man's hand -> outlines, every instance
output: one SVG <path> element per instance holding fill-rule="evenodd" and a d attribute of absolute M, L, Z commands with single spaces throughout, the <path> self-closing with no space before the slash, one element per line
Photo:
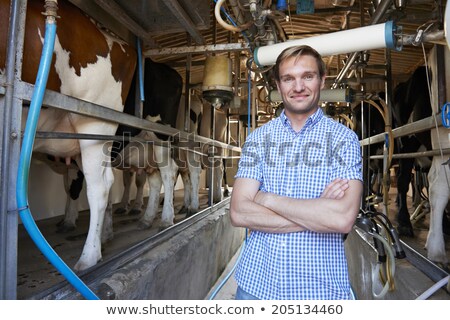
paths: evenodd
<path fill-rule="evenodd" d="M 338 200 L 342 198 L 344 196 L 345 192 L 349 187 L 348 180 L 346 179 L 336 178 L 338 179 L 333 180 L 330 184 L 326 186 L 320 197 L 321 198 L 325 198 Z"/>

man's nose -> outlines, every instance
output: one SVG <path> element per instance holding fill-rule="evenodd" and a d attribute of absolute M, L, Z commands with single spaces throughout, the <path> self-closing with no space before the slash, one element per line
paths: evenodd
<path fill-rule="evenodd" d="M 293 88 L 297 91 L 303 91 L 305 87 L 304 84 L 304 80 L 300 78 L 298 79 L 296 79 L 294 83 L 295 88 Z"/>

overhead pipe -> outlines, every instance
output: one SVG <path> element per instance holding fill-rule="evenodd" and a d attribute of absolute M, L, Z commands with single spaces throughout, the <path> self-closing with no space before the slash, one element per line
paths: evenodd
<path fill-rule="evenodd" d="M 449 28 L 450 26 L 448 25 L 450 21 L 450 5 L 446 5 L 446 7 L 444 15 L 444 27 L 445 37 L 448 48 L 450 48 L 450 41 Z"/>
<path fill-rule="evenodd" d="M 263 47 L 257 47 L 254 51 L 254 61 L 259 66 L 265 66 L 275 64 L 277 57 L 284 49 L 298 45 L 309 45 L 319 52 L 323 56 L 339 54 L 358 51 L 385 48 L 395 48 L 396 45 L 394 35 L 396 28 L 393 20 L 388 22 L 364 27 L 347 30 L 301 39 L 285 42 Z"/>
<path fill-rule="evenodd" d="M 218 0 L 216 3 L 214 10 L 214 14 L 217 21 L 221 26 L 227 30 L 234 32 L 241 32 L 249 28 L 253 23 L 252 21 L 249 22 L 240 26 L 236 26 L 228 24 L 228 23 L 223 20 L 220 14 L 221 8 L 225 0 Z"/>
<path fill-rule="evenodd" d="M 28 180 L 33 146 L 41 107 L 51 65 L 56 35 L 57 0 L 46 0 L 45 4 L 46 12 L 45 34 L 42 54 L 28 115 L 26 123 L 19 162 L 16 187 L 16 197 L 19 214 L 25 228 L 36 245 L 43 254 L 70 283 L 87 299 L 99 299 L 61 259 L 45 239 L 36 224 L 31 214 L 28 203 Z"/>
<path fill-rule="evenodd" d="M 233 13 L 236 18 L 236 22 L 238 25 L 242 25 L 245 23 L 244 16 L 241 9 L 239 5 L 239 0 L 229 0 L 230 6 Z"/>
<path fill-rule="evenodd" d="M 373 25 L 379 22 L 389 8 L 392 4 L 392 0 L 383 0 L 379 5 L 371 18 L 369 22 L 369 25 Z M 358 52 L 353 52 L 348 59 L 346 63 L 339 73 L 333 85 L 332 84 L 332 88 L 336 88 L 337 86 L 342 80 L 344 76 L 348 71 L 360 53 Z"/>

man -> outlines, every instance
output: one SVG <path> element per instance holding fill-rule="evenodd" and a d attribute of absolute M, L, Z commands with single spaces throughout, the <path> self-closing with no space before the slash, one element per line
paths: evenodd
<path fill-rule="evenodd" d="M 321 90 L 325 82 L 325 65 L 319 53 L 307 46 L 288 48 L 281 53 L 274 67 L 275 79 L 284 104 L 282 115 L 249 134 L 243 149 L 232 193 L 230 211 L 233 225 L 251 230 L 244 253 L 236 271 L 237 290 L 236 299 L 351 299 L 351 293 L 343 241 L 343 235 L 351 230 L 359 210 L 362 192 L 361 154 L 358 138 L 354 132 L 324 115 L 318 104 Z"/>

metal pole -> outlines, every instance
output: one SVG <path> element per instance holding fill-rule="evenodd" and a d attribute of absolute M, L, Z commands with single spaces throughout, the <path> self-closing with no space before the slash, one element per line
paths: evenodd
<path fill-rule="evenodd" d="M 430 157 L 442 154 L 440 149 L 434 149 L 432 150 L 424 151 L 420 152 L 404 153 L 397 154 L 393 154 L 392 159 L 417 158 L 424 157 Z M 383 155 L 373 155 L 375 156 L 370 156 L 370 159 L 383 159 Z M 450 148 L 445 148 L 447 149 L 442 149 L 442 153 L 445 155 L 450 154 Z"/>
<path fill-rule="evenodd" d="M 384 188 L 383 193 L 383 200 L 385 212 L 384 212 L 388 217 L 389 206 L 389 192 L 388 194 L 389 186 L 390 169 L 391 163 L 391 159 L 389 159 L 389 155 L 392 154 L 393 148 L 394 139 L 390 139 L 389 135 L 392 135 L 392 105 L 391 101 L 392 93 L 392 87 L 393 85 L 392 80 L 391 57 L 391 53 L 389 49 L 385 49 L 386 63 L 386 69 L 385 74 L 386 78 L 385 85 L 385 98 L 387 106 L 387 111 L 385 115 L 385 131 L 387 136 L 388 146 L 385 145 L 383 152 L 385 153 L 385 159 L 383 162 L 383 184 Z"/>
<path fill-rule="evenodd" d="M 20 80 L 22 69 L 22 63 L 25 21 L 27 0 L 12 0 L 11 5 L 6 64 L 6 81 L 11 86 L 6 86 L 5 97 L 0 98 L 0 114 L 3 125 L 0 149 L 1 153 L 1 167 L 0 171 L 1 189 L 0 206 L 1 204 L 0 219 L 0 298 L 12 300 L 17 298 L 17 254 L 18 232 L 18 214 L 15 195 L 16 181 L 20 150 L 20 140 L 22 100 L 15 97 L 14 93 L 15 87 Z"/>
<path fill-rule="evenodd" d="M 191 104 L 190 97 L 190 81 L 191 71 L 192 55 L 188 54 L 186 58 L 185 84 L 185 116 L 184 131 L 186 132 L 190 132 L 190 102 Z M 189 34 L 187 34 L 187 45 L 190 46 L 191 44 L 191 38 Z"/>
<path fill-rule="evenodd" d="M 214 204 L 214 178 L 215 180 L 214 174 L 216 163 L 216 159 L 214 158 L 216 147 L 212 145 L 211 144 L 208 151 L 209 159 L 208 163 L 212 166 L 209 168 L 210 174 L 208 196 L 208 205 L 211 206 Z M 210 134 L 210 138 L 214 140 L 215 138 L 215 112 L 216 112 L 215 108 L 211 105 L 210 107 L 211 109 L 210 120 L 211 122 L 210 127 L 211 129 Z"/>
<path fill-rule="evenodd" d="M 385 0 L 380 3 L 380 4 L 376 10 L 369 23 L 369 25 L 372 25 L 378 23 L 383 16 L 387 10 L 392 4 L 392 0 Z M 336 88 L 338 85 L 342 80 L 356 59 L 360 54 L 360 52 L 353 52 L 347 61 L 345 65 L 338 75 L 332 87 L 332 88 Z"/>

